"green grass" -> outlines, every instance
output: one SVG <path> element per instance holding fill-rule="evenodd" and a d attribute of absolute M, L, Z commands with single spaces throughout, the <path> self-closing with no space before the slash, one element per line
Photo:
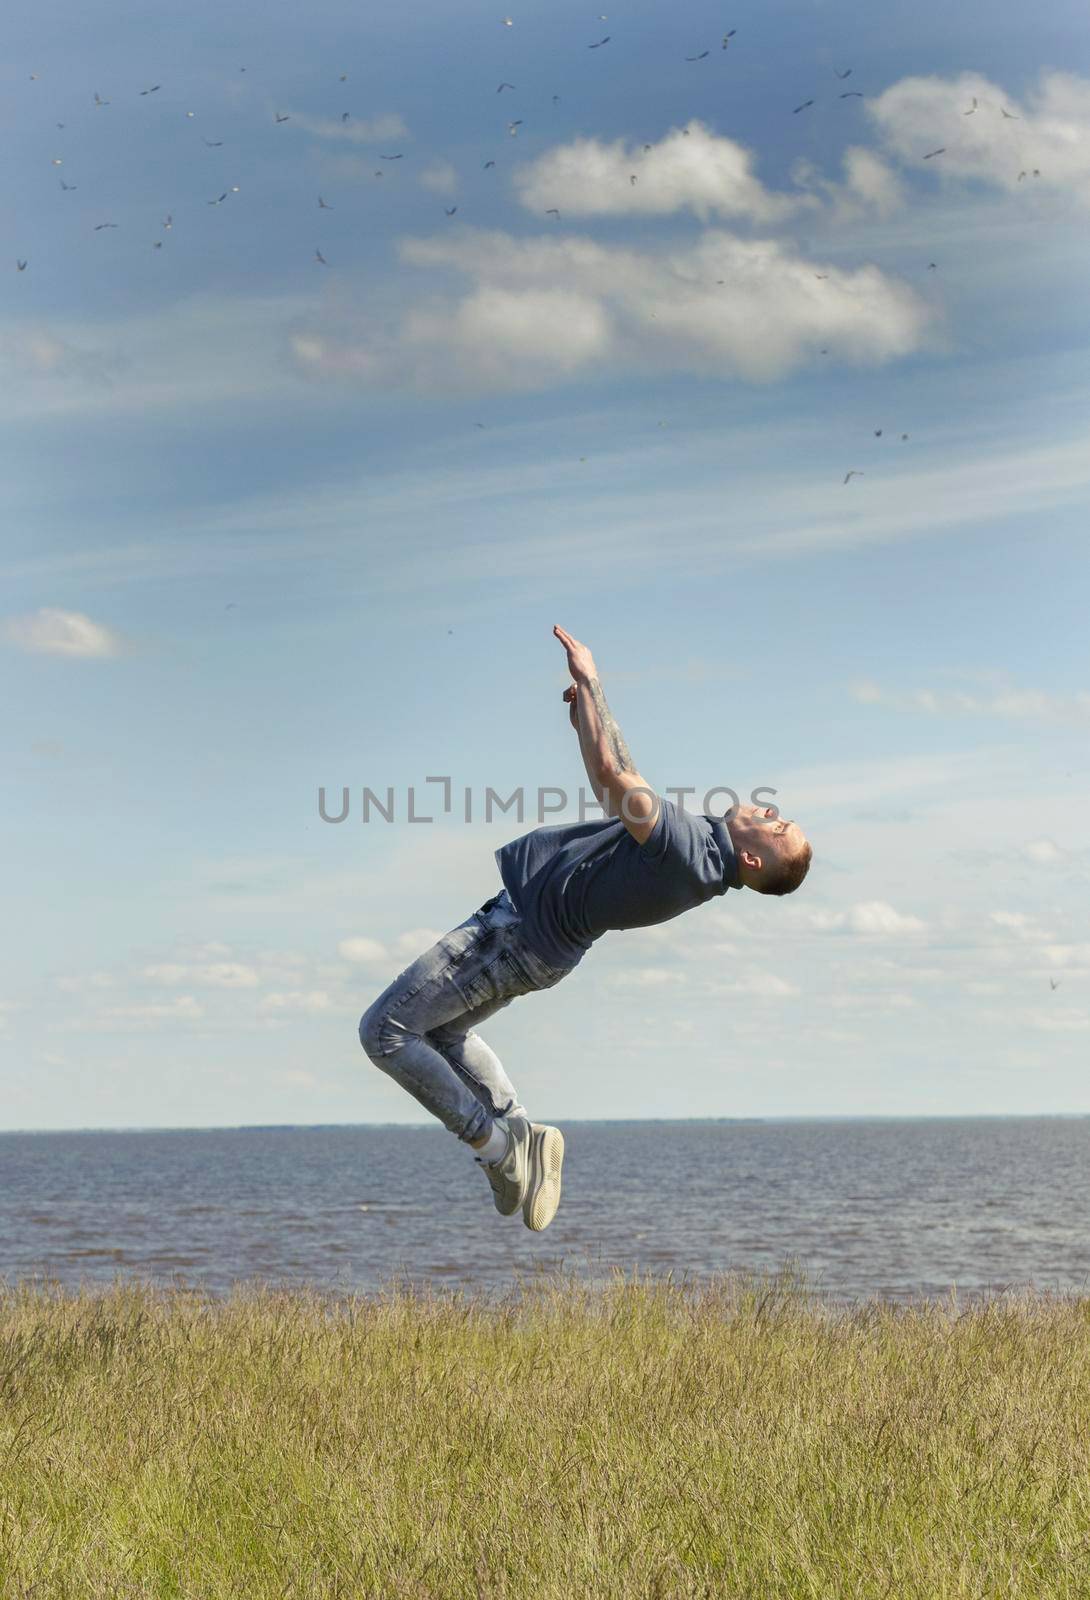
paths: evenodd
<path fill-rule="evenodd" d="M 64 1294 L 58 1287 L 0 1286 L 0 1595 L 6 1600 L 82 1597 L 501 1597 L 567 1600 L 620 1596 L 867 1597 L 878 1599 L 1090 1596 L 1090 1299 L 1004 1298 L 978 1304 L 826 1310 L 789 1271 L 770 1281 L 723 1280 L 702 1287 L 619 1279 L 604 1291 L 557 1279 L 531 1285 L 501 1302 L 394 1292 L 366 1300 L 242 1285 L 229 1300 L 117 1281 L 107 1293 Z"/>

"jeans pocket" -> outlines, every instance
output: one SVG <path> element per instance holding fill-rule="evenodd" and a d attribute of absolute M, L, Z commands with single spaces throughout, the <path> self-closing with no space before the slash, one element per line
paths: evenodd
<path fill-rule="evenodd" d="M 540 990 L 550 988 L 559 982 L 570 972 L 571 968 L 556 968 L 547 963 L 524 943 L 520 941 L 517 946 L 507 952 L 512 964 L 524 979 L 531 990 Z"/>
<path fill-rule="evenodd" d="M 506 952 L 502 950 L 483 965 L 467 960 L 452 973 L 453 981 L 470 1011 L 529 991 L 532 986 L 512 963 Z"/>

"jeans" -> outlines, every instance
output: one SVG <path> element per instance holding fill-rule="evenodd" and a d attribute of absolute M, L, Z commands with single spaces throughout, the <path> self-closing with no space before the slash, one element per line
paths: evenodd
<path fill-rule="evenodd" d="M 359 1025 L 360 1042 L 373 1064 L 390 1076 L 463 1141 L 477 1141 L 490 1132 L 494 1117 L 526 1113 L 496 1054 L 472 1029 L 518 996 L 554 986 L 573 969 L 551 967 L 530 948 L 523 937 L 521 919 L 504 889 L 402 972 L 366 1011 Z"/>

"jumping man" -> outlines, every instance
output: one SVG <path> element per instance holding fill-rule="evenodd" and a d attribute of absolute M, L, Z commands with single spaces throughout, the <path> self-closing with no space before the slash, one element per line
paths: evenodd
<path fill-rule="evenodd" d="M 608 931 L 659 924 L 735 887 L 781 896 L 795 890 L 808 872 L 812 849 L 797 823 L 781 820 L 774 806 L 734 805 L 724 818 L 692 814 L 657 796 L 638 771 L 606 702 L 591 651 L 558 626 L 552 632 L 565 649 L 572 684 L 563 692 L 592 788 L 606 815 L 602 820 L 535 828 L 495 851 L 503 888 L 397 977 L 363 1015 L 358 1032 L 367 1056 L 472 1149 L 493 1190 L 496 1209 L 505 1216 L 521 1211 L 527 1228 L 546 1228 L 558 1210 L 564 1142 L 559 1128 L 531 1122 L 496 1055 L 474 1029 L 517 996 L 552 987 L 570 973 L 596 939 Z"/>

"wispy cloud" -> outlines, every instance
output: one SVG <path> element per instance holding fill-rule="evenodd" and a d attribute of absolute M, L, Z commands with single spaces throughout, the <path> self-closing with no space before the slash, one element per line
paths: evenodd
<path fill-rule="evenodd" d="M 114 658 L 122 653 L 123 641 L 117 632 L 81 613 L 46 607 L 30 615 L 9 618 L 0 623 L 0 630 L 10 643 L 27 652 L 90 659 Z"/>
<path fill-rule="evenodd" d="M 330 118 L 316 118 L 296 110 L 287 113 L 290 117 L 292 130 L 305 132 L 321 139 L 351 144 L 367 144 L 372 145 L 390 140 L 405 140 L 410 137 L 408 128 L 402 116 L 396 113 L 382 113 L 370 118 L 356 119 L 350 115 L 348 121 Z"/>
<path fill-rule="evenodd" d="M 1071 695 L 1057 695 L 1038 690 L 1008 689 L 985 695 L 958 690 L 915 689 L 908 691 L 890 691 L 870 681 L 860 681 L 851 686 L 852 697 L 860 703 L 931 715 L 967 715 L 1053 722 L 1090 721 L 1090 691 L 1078 691 Z"/>

